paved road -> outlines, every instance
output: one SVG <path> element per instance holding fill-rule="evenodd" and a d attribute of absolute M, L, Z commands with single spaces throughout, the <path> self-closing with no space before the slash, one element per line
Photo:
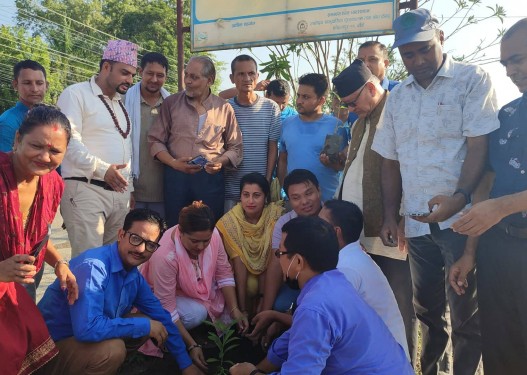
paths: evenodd
<path fill-rule="evenodd" d="M 57 249 L 61 254 L 63 258 L 69 260 L 71 257 L 71 251 L 70 244 L 68 239 L 66 230 L 63 230 L 61 227 L 63 220 L 59 212 L 57 215 L 52 225 L 52 230 L 51 239 Z M 37 303 L 44 293 L 47 287 L 55 280 L 55 276 L 54 271 L 50 265 L 46 264 L 42 280 L 37 290 Z"/>

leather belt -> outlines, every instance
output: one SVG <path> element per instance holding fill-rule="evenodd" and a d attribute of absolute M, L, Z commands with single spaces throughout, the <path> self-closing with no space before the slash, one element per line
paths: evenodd
<path fill-rule="evenodd" d="M 107 183 L 103 181 L 97 180 L 88 180 L 88 178 L 84 177 L 67 177 L 63 179 L 66 180 L 73 180 L 87 183 L 95 185 L 101 187 L 106 190 L 113 191 L 115 190 Z"/>
<path fill-rule="evenodd" d="M 505 231 L 505 233 L 511 236 L 522 239 L 527 239 L 527 227 L 521 228 L 523 227 L 517 227 L 507 223 L 503 222 L 498 222 L 497 227 Z"/>

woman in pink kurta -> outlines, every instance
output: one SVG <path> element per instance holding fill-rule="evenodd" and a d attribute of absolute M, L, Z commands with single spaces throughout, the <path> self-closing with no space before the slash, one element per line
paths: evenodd
<path fill-rule="evenodd" d="M 200 202 L 195 202 L 180 211 L 179 224 L 166 231 L 160 241 L 160 247 L 143 267 L 141 271 L 165 309 L 171 313 L 173 320 L 179 329 L 195 364 L 206 371 L 206 363 L 201 348 L 188 332 L 209 317 L 212 321 L 219 319 L 228 321 L 232 319 L 237 320 L 240 331 L 246 331 L 248 324 L 246 317 L 239 310 L 236 298 L 234 276 L 220 236 L 216 229 L 213 213 L 209 207 Z M 144 354 L 161 356 L 161 352 L 153 345 L 148 343 L 141 349 Z"/>

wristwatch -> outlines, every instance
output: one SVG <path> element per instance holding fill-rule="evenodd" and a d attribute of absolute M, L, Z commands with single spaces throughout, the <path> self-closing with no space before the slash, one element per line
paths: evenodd
<path fill-rule="evenodd" d="M 471 203 L 471 195 L 464 190 L 465 189 L 457 188 L 453 194 L 452 194 L 453 196 L 459 193 L 463 195 L 465 199 L 465 205 Z"/>

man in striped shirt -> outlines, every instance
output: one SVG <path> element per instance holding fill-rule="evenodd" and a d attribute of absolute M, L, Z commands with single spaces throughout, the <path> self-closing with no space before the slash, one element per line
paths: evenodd
<path fill-rule="evenodd" d="M 237 120 L 243 136 L 244 159 L 237 169 L 226 171 L 225 213 L 240 200 L 239 182 L 244 175 L 251 172 L 257 172 L 263 175 L 270 182 L 277 161 L 278 141 L 281 131 L 280 109 L 274 101 L 257 95 L 255 89 L 258 79 L 257 63 L 250 55 L 239 55 L 232 61 L 230 78 L 237 90 L 237 95 L 228 101 L 234 109 Z"/>

